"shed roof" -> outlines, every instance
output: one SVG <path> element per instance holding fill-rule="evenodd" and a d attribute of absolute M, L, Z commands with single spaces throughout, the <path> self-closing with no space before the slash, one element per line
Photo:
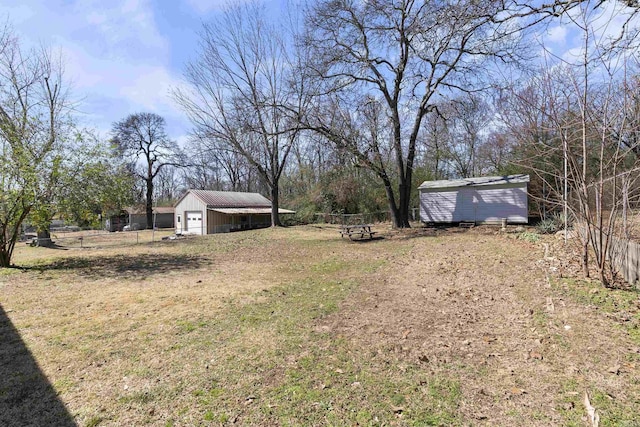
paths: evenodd
<path fill-rule="evenodd" d="M 210 210 L 221 213 L 228 214 L 239 214 L 243 215 L 250 214 L 271 214 L 271 207 L 266 208 L 210 208 Z M 278 210 L 279 214 L 295 214 L 295 211 L 279 208 Z"/>
<path fill-rule="evenodd" d="M 153 206 L 153 213 L 160 214 L 172 214 L 175 212 L 175 208 L 171 206 Z M 129 214 L 145 214 L 147 209 L 143 206 L 135 206 L 131 207 L 123 208 Z"/>
<path fill-rule="evenodd" d="M 179 199 L 175 206 L 188 194 L 192 194 L 206 204 L 208 208 L 271 208 L 271 201 L 258 193 L 220 191 L 202 190 L 190 189 Z"/>
<path fill-rule="evenodd" d="M 519 174 L 518 175 L 498 176 L 492 176 L 447 180 L 425 181 L 417 188 L 422 189 L 449 188 L 462 187 L 470 187 L 500 185 L 504 184 L 525 183 L 529 183 L 529 175 Z"/>

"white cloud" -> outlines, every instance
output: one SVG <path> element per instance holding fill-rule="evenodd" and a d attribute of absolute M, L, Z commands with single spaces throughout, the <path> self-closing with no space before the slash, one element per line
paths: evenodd
<path fill-rule="evenodd" d="M 222 10 L 226 5 L 231 3 L 227 0 L 187 0 L 187 4 L 198 13 L 208 13 L 213 11 Z"/>
<path fill-rule="evenodd" d="M 171 68 L 171 40 L 159 30 L 152 3 L 148 0 L 81 0 L 73 1 L 51 0 L 44 2 L 37 0 L 24 0 L 19 4 L 0 4 L 0 17 L 7 16 L 23 42 L 27 46 L 35 46 L 43 42 L 62 53 L 66 77 L 72 82 L 74 98 L 83 100 L 78 107 L 83 124 L 97 128 L 102 133 L 108 131 L 114 121 L 119 120 L 134 112 L 149 111 L 163 115 L 167 120 L 168 128 L 174 128 L 178 135 L 187 132 L 186 120 L 168 96 L 169 88 L 180 83 Z"/>
<path fill-rule="evenodd" d="M 131 69 L 130 80 L 120 86 L 119 95 L 141 106 L 146 110 L 159 113 L 167 109 L 167 105 L 171 105 L 169 109 L 173 110 L 174 108 L 169 97 L 170 88 L 179 85 L 178 79 L 172 76 L 166 68 L 162 67 L 149 67 L 143 66 Z"/>
<path fill-rule="evenodd" d="M 562 25 L 558 25 L 550 28 L 547 32 L 548 36 L 547 38 L 550 42 L 562 44 L 566 43 L 566 39 L 568 31 L 566 27 Z"/>

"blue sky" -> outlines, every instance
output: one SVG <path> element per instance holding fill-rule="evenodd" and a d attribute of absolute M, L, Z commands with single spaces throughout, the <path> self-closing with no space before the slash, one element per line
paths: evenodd
<path fill-rule="evenodd" d="M 113 122 L 136 112 L 146 111 L 158 113 L 167 120 L 169 134 L 172 138 L 183 140 L 190 129 L 187 120 L 168 96 L 169 89 L 178 84 L 187 61 L 195 56 L 199 30 L 203 22 L 213 18 L 221 9 L 223 2 L 214 0 L 189 0 L 179 1 L 157 0 L 44 0 L 4 0 L 0 5 L 0 17 L 7 19 L 24 45 L 30 46 L 42 43 L 63 54 L 66 77 L 72 81 L 74 97 L 81 100 L 79 107 L 82 124 L 95 128 L 105 137 Z"/>
<path fill-rule="evenodd" d="M 66 75 L 73 83 L 73 94 L 80 102 L 79 107 L 82 124 L 96 129 L 105 137 L 113 122 L 133 113 L 142 111 L 159 113 L 167 120 L 169 136 L 184 142 L 190 126 L 185 116 L 168 96 L 169 89 L 179 84 L 186 62 L 196 56 L 198 39 L 197 34 L 203 23 L 215 18 L 227 0 L 3 0 L 0 4 L 0 19 L 6 18 L 26 46 L 42 43 L 62 53 L 66 66 Z M 580 39 L 580 35 L 560 23 L 553 23 L 543 33 L 545 42 L 556 54 L 565 55 Z M 271 9 L 276 17 L 284 2 L 272 0 Z"/>

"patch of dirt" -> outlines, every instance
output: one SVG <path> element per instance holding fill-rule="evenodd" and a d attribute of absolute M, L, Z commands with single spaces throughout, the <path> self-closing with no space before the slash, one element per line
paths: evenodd
<path fill-rule="evenodd" d="M 354 344 L 394 360 L 401 359 L 435 373 L 443 373 L 459 380 L 463 394 L 459 411 L 467 422 L 484 425 L 563 425 L 567 418 L 579 419 L 585 413 L 582 399 L 584 391 L 602 390 L 613 399 L 633 401 L 633 391 L 628 391 L 624 385 L 639 379 L 639 371 L 635 365 L 626 364 L 626 372 L 612 371 L 611 367 L 623 365 L 626 355 L 637 351 L 625 333 L 593 308 L 572 302 L 553 290 L 548 279 L 550 257 L 544 258 L 544 245 L 524 242 L 499 233 L 496 228 L 483 227 L 465 232 L 456 229 L 414 231 L 416 235 L 428 233 L 441 237 L 416 239 L 409 253 L 398 257 L 382 269 L 345 304 L 340 312 L 323 320 L 320 329 L 348 337 Z M 388 238 L 412 238 L 410 230 L 386 236 Z M 623 349 L 619 352 L 607 351 L 613 348 Z"/>

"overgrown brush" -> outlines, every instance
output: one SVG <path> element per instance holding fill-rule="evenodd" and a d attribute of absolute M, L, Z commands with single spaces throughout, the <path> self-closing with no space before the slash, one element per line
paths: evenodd
<path fill-rule="evenodd" d="M 555 213 L 550 215 L 542 220 L 537 224 L 536 229 L 540 234 L 552 234 L 564 229 L 564 215 L 561 213 Z"/>

